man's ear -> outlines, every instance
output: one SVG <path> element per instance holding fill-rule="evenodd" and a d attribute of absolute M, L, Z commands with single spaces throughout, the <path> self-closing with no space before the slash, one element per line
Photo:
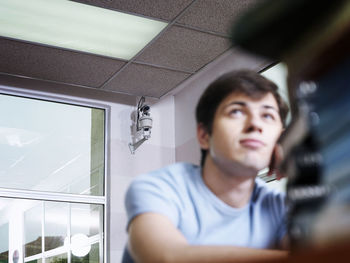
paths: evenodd
<path fill-rule="evenodd" d="M 200 147 L 205 150 L 209 149 L 209 137 L 210 139 L 209 133 L 208 133 L 206 128 L 204 127 L 202 123 L 198 123 L 200 124 L 197 124 L 197 137 Z"/>

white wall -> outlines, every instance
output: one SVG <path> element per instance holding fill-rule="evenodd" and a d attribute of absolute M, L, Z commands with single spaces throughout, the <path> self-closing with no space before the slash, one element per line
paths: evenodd
<path fill-rule="evenodd" d="M 126 215 L 124 209 L 124 198 L 125 192 L 132 179 L 137 175 L 150 171 L 175 162 L 174 123 L 174 104 L 173 97 L 171 96 L 161 101 L 153 102 L 150 113 L 153 120 L 153 125 L 151 138 L 140 146 L 132 156 L 127 144 L 131 141 L 130 132 L 130 126 L 132 123 L 130 115 L 135 108 L 134 106 L 112 105 L 111 122 L 112 125 L 111 130 L 111 177 L 110 202 L 111 206 L 110 213 L 110 233 L 111 237 L 110 242 L 110 262 L 120 262 L 127 236 L 125 227 L 126 225 Z"/>
<path fill-rule="evenodd" d="M 174 92 L 178 93 L 174 95 L 175 99 L 175 135 L 176 161 L 184 161 L 199 164 L 200 160 L 200 149 L 196 137 L 195 107 L 200 96 L 204 90 L 212 81 L 228 71 L 239 69 L 250 69 L 258 71 L 264 68 L 269 63 L 261 58 L 254 57 L 246 54 L 241 51 L 235 49 L 231 49 L 223 54 L 220 58 L 209 64 L 193 77 L 188 79 L 179 87 Z"/>

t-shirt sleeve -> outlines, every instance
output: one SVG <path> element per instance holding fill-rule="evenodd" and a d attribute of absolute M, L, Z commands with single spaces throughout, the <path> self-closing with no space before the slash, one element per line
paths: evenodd
<path fill-rule="evenodd" d="M 165 178 L 158 174 L 148 174 L 139 177 L 133 181 L 127 191 L 125 198 L 125 204 L 128 220 L 127 227 L 134 217 L 143 213 L 152 212 L 161 214 L 167 217 L 177 226 L 179 219 L 179 207 L 177 194 L 175 186 Z"/>

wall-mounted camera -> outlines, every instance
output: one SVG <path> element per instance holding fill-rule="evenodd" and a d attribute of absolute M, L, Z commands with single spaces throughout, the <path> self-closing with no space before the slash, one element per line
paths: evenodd
<path fill-rule="evenodd" d="M 150 116 L 150 106 L 148 105 L 144 105 L 138 110 L 137 127 L 137 131 L 141 131 L 140 130 L 143 132 L 143 136 L 147 139 L 149 139 L 151 134 L 152 123 L 152 119 Z"/>
<path fill-rule="evenodd" d="M 134 137 L 136 138 L 136 141 L 132 143 L 129 143 L 129 147 L 132 154 L 134 154 L 136 150 L 144 141 L 148 140 L 151 136 L 151 130 L 153 121 L 150 115 L 150 106 L 146 104 L 144 104 L 146 99 L 142 96 L 138 103 L 137 110 L 136 115 L 137 113 L 136 122 L 136 133 Z"/>

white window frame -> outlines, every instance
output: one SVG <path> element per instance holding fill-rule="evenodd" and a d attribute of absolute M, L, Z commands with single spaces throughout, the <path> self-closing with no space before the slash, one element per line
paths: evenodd
<path fill-rule="evenodd" d="M 75 194 L 28 190 L 16 189 L 0 188 L 0 197 L 19 199 L 24 199 L 44 201 L 60 201 L 70 203 L 98 204 L 103 206 L 103 213 L 104 217 L 103 222 L 103 227 L 100 238 L 103 240 L 103 258 L 100 258 L 100 262 L 109 262 L 107 251 L 109 240 L 109 205 L 109 188 L 110 180 L 109 171 L 110 151 L 109 147 L 110 135 L 110 118 L 111 106 L 107 104 L 103 104 L 90 99 L 79 98 L 77 99 L 67 95 L 55 94 L 38 91 L 12 87 L 0 84 L 0 94 L 16 96 L 25 98 L 41 100 L 55 103 L 59 103 L 100 109 L 104 110 L 105 115 L 104 126 L 104 186 L 104 196 L 90 196 Z M 99 251 L 102 251 L 101 246 Z"/>

